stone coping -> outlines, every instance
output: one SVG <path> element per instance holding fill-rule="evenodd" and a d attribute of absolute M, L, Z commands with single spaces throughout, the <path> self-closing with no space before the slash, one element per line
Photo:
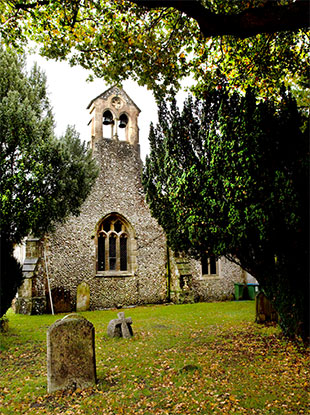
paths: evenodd
<path fill-rule="evenodd" d="M 117 272 L 113 271 L 103 271 L 101 272 L 97 272 L 95 276 L 95 278 L 115 278 L 130 277 L 134 277 L 135 275 L 134 273 L 125 271 L 121 271 Z"/>

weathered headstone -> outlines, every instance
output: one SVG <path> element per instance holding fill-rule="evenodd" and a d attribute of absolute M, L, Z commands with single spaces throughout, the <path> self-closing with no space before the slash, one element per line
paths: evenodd
<path fill-rule="evenodd" d="M 47 370 L 48 394 L 58 390 L 74 389 L 78 388 L 82 389 L 96 384 L 95 342 L 95 332 L 93 324 L 83 317 L 76 314 L 70 314 L 59 320 L 49 327 L 47 334 Z"/>
<path fill-rule="evenodd" d="M 90 290 L 89 286 L 86 282 L 82 282 L 82 283 L 78 285 L 77 290 L 76 309 L 77 312 L 86 311 L 89 309 L 90 301 Z"/>
<path fill-rule="evenodd" d="M 255 297 L 256 305 L 256 322 L 259 323 L 274 322 L 278 322 L 278 315 L 271 302 L 265 295 L 262 291 Z"/>
<path fill-rule="evenodd" d="M 118 312 L 118 319 L 114 319 L 110 321 L 108 325 L 107 332 L 108 336 L 113 337 L 120 337 L 129 338 L 133 336 L 132 326 L 131 328 L 132 321 L 131 317 L 125 318 L 125 316 L 124 312 L 120 312 L 119 314 Z"/>

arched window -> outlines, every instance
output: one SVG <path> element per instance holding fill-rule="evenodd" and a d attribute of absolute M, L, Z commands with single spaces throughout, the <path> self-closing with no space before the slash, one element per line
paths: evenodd
<path fill-rule="evenodd" d="M 119 120 L 117 131 L 118 139 L 122 141 L 128 141 L 128 120 L 129 122 L 127 115 L 124 113 L 120 115 Z"/>
<path fill-rule="evenodd" d="M 103 114 L 103 137 L 106 138 L 112 139 L 113 138 L 114 130 L 114 126 L 115 124 L 112 112 L 110 110 L 106 110 Z"/>
<path fill-rule="evenodd" d="M 99 225 L 97 233 L 97 273 L 104 275 L 131 273 L 133 270 L 133 243 L 131 235 L 130 227 L 120 215 L 115 214 L 111 214 L 102 221 Z"/>

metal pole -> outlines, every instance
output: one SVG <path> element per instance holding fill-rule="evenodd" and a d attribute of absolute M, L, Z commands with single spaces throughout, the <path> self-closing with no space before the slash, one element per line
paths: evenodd
<path fill-rule="evenodd" d="M 170 259 L 170 253 L 168 244 L 166 242 L 167 252 L 167 301 L 170 302 L 171 300 L 171 276 Z"/>
<path fill-rule="evenodd" d="M 43 248 L 44 250 L 44 257 L 46 269 L 47 280 L 48 284 L 48 288 L 50 301 L 51 307 L 52 315 L 54 315 L 54 311 L 52 297 L 51 293 L 49 277 L 48 268 L 46 252 L 45 246 L 45 244 Z"/>

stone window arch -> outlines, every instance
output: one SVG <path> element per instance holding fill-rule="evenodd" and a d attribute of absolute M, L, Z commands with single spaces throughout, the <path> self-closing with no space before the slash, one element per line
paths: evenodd
<path fill-rule="evenodd" d="M 102 118 L 102 134 L 104 138 L 111 139 L 113 138 L 115 130 L 115 115 L 111 109 L 107 108 L 103 111 Z"/>
<path fill-rule="evenodd" d="M 128 141 L 128 135 L 129 121 L 129 117 L 127 113 L 124 112 L 120 114 L 117 123 L 117 136 L 119 140 L 124 141 Z"/>
<path fill-rule="evenodd" d="M 122 216 L 116 213 L 112 213 L 101 220 L 97 228 L 97 252 L 96 271 L 98 275 L 106 276 L 131 275 L 134 273 L 136 266 L 136 249 L 133 229 L 127 220 Z"/>
<path fill-rule="evenodd" d="M 107 108 L 103 111 L 102 118 L 102 122 L 103 126 L 102 127 L 103 137 L 117 140 L 128 141 L 129 122 L 130 118 L 128 114 L 124 111 L 118 114 L 117 110 L 116 112 L 109 108 Z M 118 111 L 118 107 L 116 106 L 115 107 Z"/>

